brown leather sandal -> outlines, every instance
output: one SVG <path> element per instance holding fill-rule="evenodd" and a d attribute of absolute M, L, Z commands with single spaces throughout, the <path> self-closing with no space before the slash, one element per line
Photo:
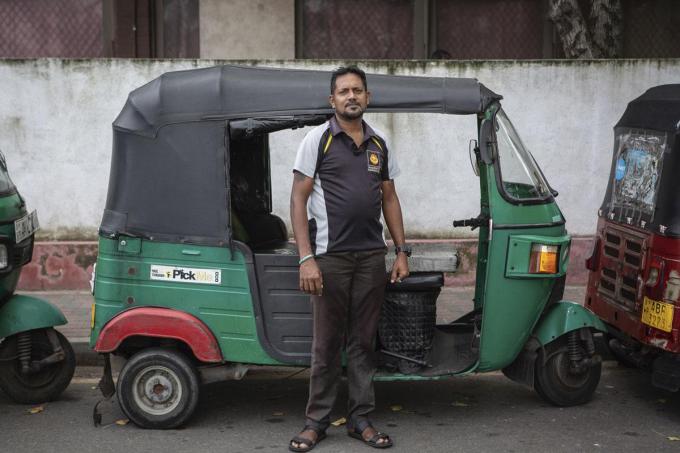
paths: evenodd
<path fill-rule="evenodd" d="M 380 449 L 392 447 L 394 443 L 387 434 L 378 431 L 369 439 L 365 439 L 362 434 L 368 428 L 374 426 L 368 421 L 362 420 L 355 426 L 348 425 L 348 435 L 353 438 L 360 440 L 371 447 Z M 383 442 L 379 442 L 382 438 Z"/>
<path fill-rule="evenodd" d="M 325 430 L 311 426 L 307 425 L 301 430 L 300 434 L 306 431 L 312 431 L 316 433 L 317 437 L 314 441 L 308 438 L 302 437 L 299 435 L 295 436 L 289 443 L 289 450 L 295 452 L 308 452 L 312 450 L 319 442 L 326 438 Z M 294 442 L 298 444 L 298 445 L 302 444 L 306 446 L 299 446 L 297 447 L 293 445 Z"/>

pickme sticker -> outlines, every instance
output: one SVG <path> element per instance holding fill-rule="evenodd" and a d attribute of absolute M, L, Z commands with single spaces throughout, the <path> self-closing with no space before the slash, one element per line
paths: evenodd
<path fill-rule="evenodd" d="M 159 280 L 180 282 L 187 283 L 197 283 L 218 285 L 221 284 L 221 270 L 217 269 L 205 269 L 151 265 L 150 272 L 150 278 L 153 280 Z"/>

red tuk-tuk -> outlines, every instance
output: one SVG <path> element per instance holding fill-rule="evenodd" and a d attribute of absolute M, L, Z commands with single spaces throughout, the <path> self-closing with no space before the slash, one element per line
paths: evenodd
<path fill-rule="evenodd" d="M 680 195 L 680 84 L 655 86 L 630 103 L 614 129 L 615 137 L 613 158 L 607 190 L 598 215 L 597 235 L 593 253 L 586 263 L 589 275 L 585 306 L 607 323 L 610 350 L 621 363 L 652 369 L 652 381 L 655 386 L 672 391 L 680 390 Z"/>

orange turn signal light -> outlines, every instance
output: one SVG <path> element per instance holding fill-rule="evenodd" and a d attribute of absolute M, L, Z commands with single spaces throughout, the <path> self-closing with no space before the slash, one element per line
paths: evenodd
<path fill-rule="evenodd" d="M 533 244 L 531 250 L 529 269 L 529 273 L 548 274 L 556 274 L 558 271 L 558 267 L 559 247 L 553 245 Z"/>

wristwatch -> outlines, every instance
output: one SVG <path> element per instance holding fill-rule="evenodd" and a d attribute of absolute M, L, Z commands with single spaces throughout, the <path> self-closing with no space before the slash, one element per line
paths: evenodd
<path fill-rule="evenodd" d="M 406 244 L 401 244 L 403 245 L 396 245 L 395 248 L 395 254 L 398 255 L 398 254 L 403 252 L 407 257 L 410 257 L 412 253 L 412 249 L 410 245 Z"/>

